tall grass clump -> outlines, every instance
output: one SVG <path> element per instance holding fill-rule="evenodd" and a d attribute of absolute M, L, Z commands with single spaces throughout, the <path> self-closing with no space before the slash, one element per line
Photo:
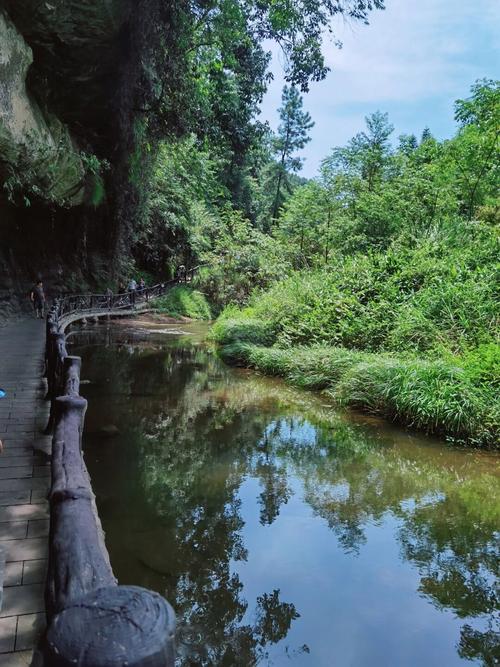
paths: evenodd
<path fill-rule="evenodd" d="M 211 339 L 222 346 L 227 346 L 242 342 L 257 345 L 270 346 L 276 342 L 276 326 L 272 322 L 253 317 L 251 309 L 247 309 L 243 312 L 233 308 L 228 308 L 224 312 L 217 320 L 212 327 L 210 334 Z"/>
<path fill-rule="evenodd" d="M 352 368 L 370 355 L 341 348 L 335 348 L 322 345 L 316 345 L 311 347 L 300 347 L 294 348 L 288 352 L 293 362 L 289 364 L 287 371 L 286 378 L 294 384 L 303 388 L 321 390 L 336 384 Z"/>
<path fill-rule="evenodd" d="M 417 429 L 449 436 L 456 440 L 482 445 L 494 445 L 498 434 L 498 400 L 493 392 L 477 388 L 463 369 L 440 360 L 404 359 L 379 357 L 356 365 L 347 372 L 332 393 L 341 404 L 383 416 Z"/>
<path fill-rule="evenodd" d="M 210 306 L 204 294 L 188 286 L 178 285 L 169 290 L 166 295 L 158 299 L 155 303 L 155 308 L 158 312 L 176 317 L 187 317 L 193 319 L 204 320 L 208 320 L 212 318 Z"/>
<path fill-rule="evenodd" d="M 431 235 L 415 240 L 412 245 L 395 242 L 383 253 L 334 256 L 327 267 L 293 273 L 264 292 L 256 292 L 246 308 L 227 308 L 215 324 L 212 335 L 228 362 L 246 365 L 272 375 L 278 375 L 299 386 L 310 389 L 326 390 L 342 405 L 380 415 L 413 428 L 443 435 L 468 444 L 492 446 L 498 445 L 500 372 L 498 269 L 495 259 L 498 242 L 493 228 L 481 223 L 467 223 L 459 219 L 453 227 L 445 225 Z"/>

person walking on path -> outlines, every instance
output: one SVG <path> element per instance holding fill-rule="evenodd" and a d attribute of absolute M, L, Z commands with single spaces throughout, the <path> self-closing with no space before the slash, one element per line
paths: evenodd
<path fill-rule="evenodd" d="M 133 309 L 135 306 L 135 300 L 137 287 L 137 283 L 133 277 L 129 282 L 128 286 L 128 290 L 130 297 L 130 302 Z"/>
<path fill-rule="evenodd" d="M 184 265 L 180 265 L 177 270 L 177 278 L 178 282 L 185 282 L 186 280 L 186 269 Z"/>
<path fill-rule="evenodd" d="M 37 318 L 44 318 L 44 311 L 46 300 L 43 288 L 42 280 L 38 280 L 35 285 L 32 289 L 30 293 L 30 300 L 32 301 L 36 319 Z"/>
<path fill-rule="evenodd" d="M 112 307 L 113 296 L 113 292 L 111 288 L 107 286 L 106 293 L 107 307 L 110 308 Z"/>

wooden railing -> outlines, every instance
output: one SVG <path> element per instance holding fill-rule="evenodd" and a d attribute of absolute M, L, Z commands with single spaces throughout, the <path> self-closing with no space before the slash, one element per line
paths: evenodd
<path fill-rule="evenodd" d="M 46 667 L 66 667 L 77 665 L 81 667 L 114 667 L 120 665 L 143 667 L 173 667 L 175 659 L 174 637 L 175 615 L 167 601 L 156 593 L 137 586 L 118 586 L 111 567 L 81 446 L 87 401 L 79 395 L 81 359 L 67 354 L 64 327 L 69 315 L 114 311 L 147 302 L 165 293 L 178 280 L 139 290 L 135 294 L 68 296 L 58 300 L 48 313 L 46 327 L 46 374 L 51 407 L 47 431 L 53 433 L 51 488 L 49 494 L 50 516 L 49 565 L 45 596 L 48 627 L 41 649 Z"/>
<path fill-rule="evenodd" d="M 75 312 L 83 315 L 92 313 L 96 311 L 107 311 L 124 310 L 146 304 L 163 295 L 173 286 L 180 284 L 192 282 L 201 264 L 183 272 L 182 276 L 148 287 L 119 293 L 101 294 L 84 294 L 63 296 L 56 301 L 58 308 L 58 316 L 62 319 L 66 316 Z"/>
<path fill-rule="evenodd" d="M 111 311 L 123 309 L 124 310 L 142 304 L 146 304 L 155 299 L 163 295 L 173 286 L 178 284 L 179 280 L 172 280 L 165 283 L 161 283 L 154 286 L 116 294 L 87 294 L 66 296 L 58 299 L 58 313 L 61 318 L 69 314 L 77 312 L 82 314 L 82 315 L 96 311 Z"/>

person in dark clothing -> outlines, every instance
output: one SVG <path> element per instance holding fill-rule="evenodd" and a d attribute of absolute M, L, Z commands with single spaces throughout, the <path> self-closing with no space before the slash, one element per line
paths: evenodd
<path fill-rule="evenodd" d="M 38 280 L 35 285 L 32 289 L 30 293 L 30 300 L 32 301 L 36 319 L 37 318 L 43 318 L 46 300 L 43 288 L 43 284 L 41 280 Z"/>
<path fill-rule="evenodd" d="M 177 278 L 178 282 L 185 282 L 186 280 L 186 269 L 184 265 L 180 265 L 177 270 Z"/>

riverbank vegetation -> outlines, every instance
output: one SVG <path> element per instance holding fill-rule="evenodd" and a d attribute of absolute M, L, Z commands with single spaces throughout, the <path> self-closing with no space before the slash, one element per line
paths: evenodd
<path fill-rule="evenodd" d="M 278 271 L 286 274 L 267 289 L 256 289 L 249 298 L 226 307 L 212 333 L 227 360 L 284 377 L 302 386 L 326 390 L 342 404 L 379 414 L 399 422 L 469 444 L 491 446 L 498 444 L 500 416 L 499 400 L 500 350 L 498 343 L 498 156 L 500 97 L 498 83 L 477 82 L 469 98 L 456 103 L 457 136 L 438 143 L 427 130 L 420 139 L 400 136 L 397 148 L 390 146 L 392 128 L 386 115 L 377 113 L 367 118 L 367 128 L 342 148 L 334 149 L 324 161 L 319 177 L 297 188 L 283 207 L 268 244 L 280 258 Z"/>
<path fill-rule="evenodd" d="M 235 165 L 235 152 L 221 153 L 217 145 L 194 134 L 159 143 L 148 201 L 148 222 L 137 244 L 149 266 L 202 265 L 197 277 L 197 288 L 209 300 L 214 315 L 220 315 L 212 333 L 225 360 L 284 377 L 297 385 L 326 391 L 342 405 L 380 415 L 397 422 L 469 445 L 492 447 L 498 445 L 500 428 L 499 381 L 500 376 L 498 270 L 500 88 L 498 82 L 485 80 L 474 83 L 469 97 L 455 102 L 456 136 L 439 142 L 427 128 L 420 137 L 405 135 L 395 139 L 388 115 L 377 111 L 366 118 L 366 129 L 327 155 L 316 178 L 309 180 L 299 178 L 301 163 L 296 151 L 305 145 L 312 122 L 296 89 L 284 88 L 278 132 L 254 125 L 255 131 L 232 181 L 227 179 L 229 165 Z"/>
<path fill-rule="evenodd" d="M 154 306 L 156 312 L 178 318 L 185 317 L 192 319 L 203 320 L 207 320 L 211 319 L 211 311 L 210 306 L 204 294 L 188 286 L 179 285 L 170 289 L 166 295 L 156 300 Z"/>
<path fill-rule="evenodd" d="M 327 75 L 322 41 L 335 30 L 334 18 L 367 24 L 373 12 L 384 9 L 384 0 L 355 0 L 282 3 L 237 0 L 187 3 L 147 0 L 139 13 L 130 0 L 118 0 L 111 15 L 95 2 L 90 17 L 69 7 L 64 21 L 47 6 L 35 21 L 23 3 L 9 3 L 1 18 L 18 47 L 26 37 L 34 56 L 26 88 L 38 107 L 61 118 L 61 132 L 78 150 L 78 199 L 52 197 L 51 181 L 40 182 L 38 159 L 27 150 L 30 137 L 14 134 L 4 141 L 0 210 L 7 210 L 4 243 L 17 276 L 43 270 L 39 257 L 51 257 L 48 290 L 55 294 L 74 285 L 115 285 L 137 274 L 164 281 L 174 276 L 179 266 L 201 266 L 194 291 L 178 290 L 168 295 L 163 306 L 172 314 L 205 317 L 221 315 L 213 333 L 227 359 L 282 375 L 300 384 L 326 389 L 342 403 L 469 443 L 492 446 L 498 433 L 498 359 L 499 83 L 487 80 L 475 82 L 468 97 L 455 103 L 456 136 L 438 142 L 430 131 L 396 138 L 388 116 L 377 110 L 366 118 L 366 129 L 326 155 L 316 179 L 302 178 L 300 152 L 309 141 L 314 120 L 303 107 L 302 94 Z M 271 40 L 283 49 L 284 84 L 276 131 L 259 119 L 260 107 L 271 77 Z M 25 74 L 14 65 L 6 90 L 15 92 L 25 86 Z M 33 235 L 36 258 L 27 261 L 25 237 Z M 47 172 L 59 174 L 59 166 L 47 160 Z M 94 59 L 101 46 L 113 57 Z M 23 159 L 26 163 L 27 181 L 18 173 Z M 13 106 L 12 127 L 22 126 Z M 85 23 L 85 42 L 67 35 L 80 35 Z M 79 58 L 67 57 L 77 47 Z"/>

